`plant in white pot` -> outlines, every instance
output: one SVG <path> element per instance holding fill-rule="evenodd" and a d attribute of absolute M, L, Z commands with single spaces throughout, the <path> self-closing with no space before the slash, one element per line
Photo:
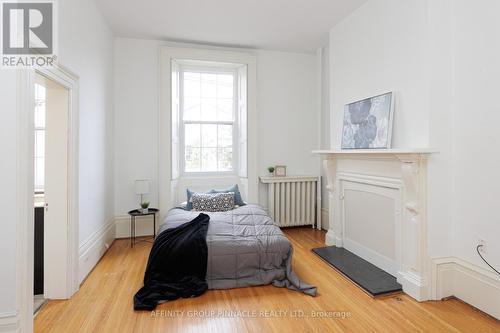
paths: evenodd
<path fill-rule="evenodd" d="M 269 176 L 273 176 L 274 174 L 275 168 L 274 166 L 270 166 L 267 168 Z"/>

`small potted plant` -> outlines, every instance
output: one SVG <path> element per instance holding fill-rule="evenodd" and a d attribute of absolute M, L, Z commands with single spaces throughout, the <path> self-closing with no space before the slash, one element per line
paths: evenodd
<path fill-rule="evenodd" d="M 275 168 L 274 166 L 270 166 L 267 168 L 269 175 L 269 176 L 273 176 L 274 174 Z"/>
<path fill-rule="evenodd" d="M 148 213 L 148 208 L 150 203 L 148 202 L 143 202 L 141 203 L 142 213 L 144 214 Z"/>

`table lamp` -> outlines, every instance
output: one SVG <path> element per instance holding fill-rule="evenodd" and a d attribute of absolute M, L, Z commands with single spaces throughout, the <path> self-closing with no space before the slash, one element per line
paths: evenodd
<path fill-rule="evenodd" d="M 144 195 L 149 193 L 150 191 L 150 181 L 146 179 L 141 179 L 143 180 L 135 180 L 135 191 L 137 195 L 140 195 L 140 207 L 143 202 L 143 197 Z"/>

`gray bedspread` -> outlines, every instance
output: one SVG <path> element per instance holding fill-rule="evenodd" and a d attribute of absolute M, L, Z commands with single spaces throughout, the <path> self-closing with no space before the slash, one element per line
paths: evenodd
<path fill-rule="evenodd" d="M 271 284 L 280 287 L 286 287 L 293 290 L 299 290 L 312 296 L 316 296 L 316 288 L 301 281 L 293 271 L 291 266 L 293 249 L 290 242 L 279 228 L 261 207 L 249 204 L 227 212 L 203 212 L 210 216 L 207 238 L 208 251 L 207 274 L 207 281 L 210 289 L 224 289 Z M 188 211 L 181 208 L 173 208 L 168 214 L 160 228 L 159 233 L 164 230 L 178 226 L 195 218 L 201 212 L 193 211 Z"/>

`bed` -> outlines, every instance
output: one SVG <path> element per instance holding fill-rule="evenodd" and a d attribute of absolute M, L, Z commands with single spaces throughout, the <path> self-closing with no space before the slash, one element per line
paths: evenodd
<path fill-rule="evenodd" d="M 134 295 L 134 310 L 153 310 L 158 303 L 183 297 L 198 297 L 208 289 L 227 289 L 272 284 L 277 287 L 286 287 L 312 296 L 316 296 L 316 288 L 301 281 L 291 268 L 293 249 L 291 243 L 269 216 L 264 209 L 256 205 L 249 204 L 222 212 L 200 212 L 180 207 L 170 210 L 160 227 L 149 257 L 144 279 L 144 286 Z"/>
<path fill-rule="evenodd" d="M 210 216 L 206 240 L 208 248 L 207 279 L 209 289 L 225 289 L 268 284 L 272 283 L 277 286 L 298 290 L 311 295 L 315 295 L 316 288 L 300 281 L 291 268 L 293 248 L 291 244 L 279 227 L 275 225 L 264 209 L 257 205 L 249 204 L 226 212 L 204 212 Z M 201 212 L 185 210 L 181 207 L 170 210 L 160 228 L 159 233 L 167 229 L 176 227 L 195 218 Z"/>

